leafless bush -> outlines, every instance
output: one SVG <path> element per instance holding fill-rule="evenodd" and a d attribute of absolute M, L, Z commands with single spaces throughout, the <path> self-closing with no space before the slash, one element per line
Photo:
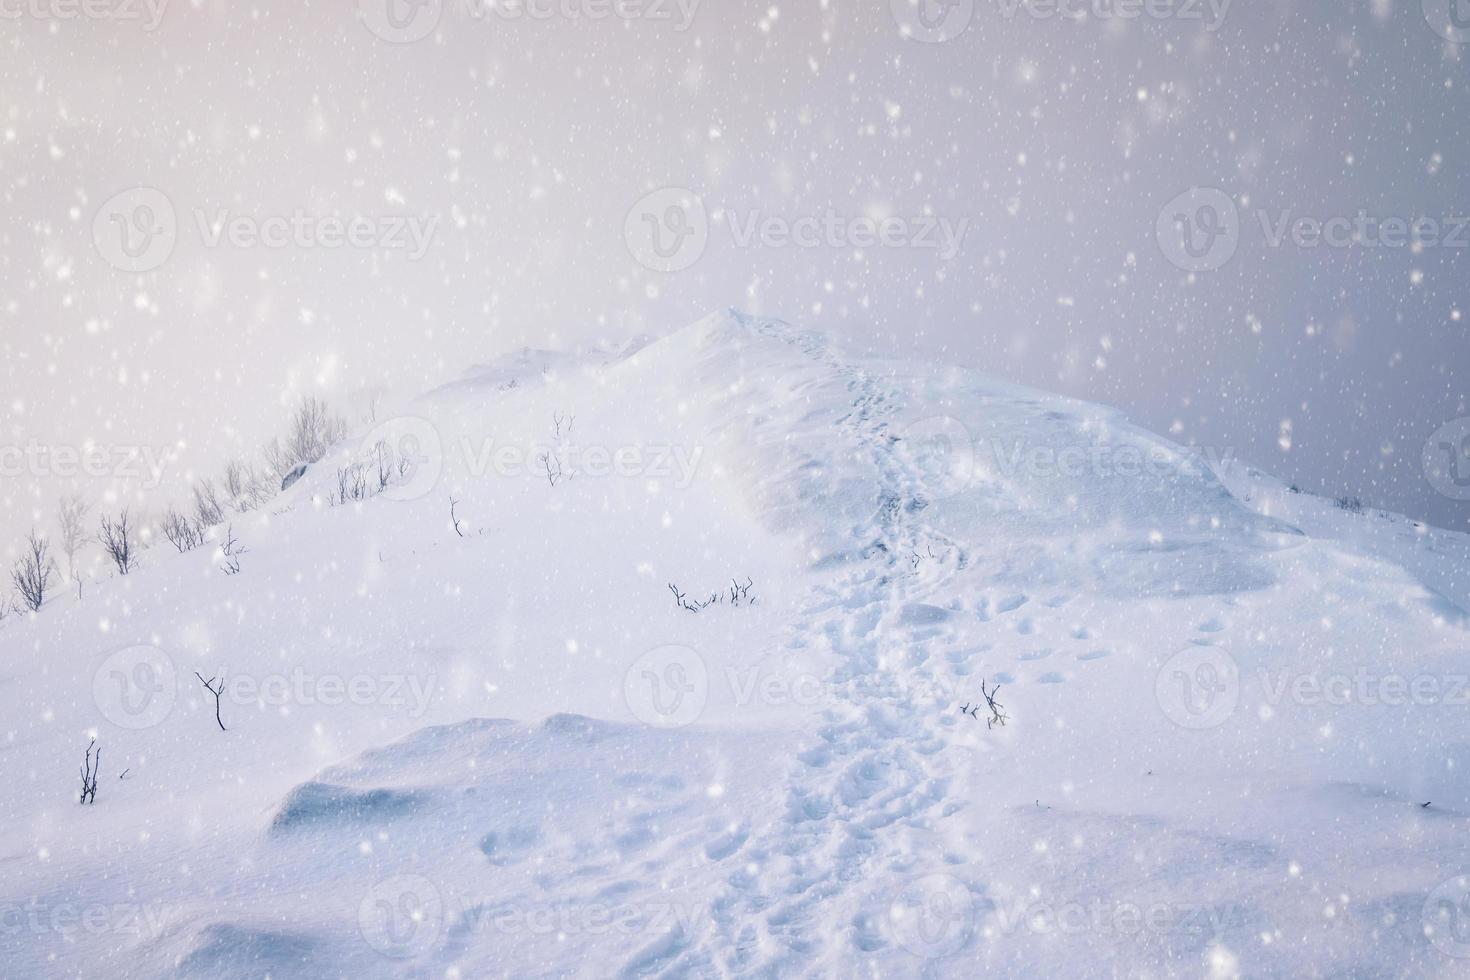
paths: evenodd
<path fill-rule="evenodd" d="M 97 789 L 97 779 L 100 768 L 100 748 L 96 749 L 95 759 L 93 755 L 94 738 L 89 745 L 84 761 L 84 765 L 81 769 L 82 785 L 79 801 L 82 804 L 90 805 L 94 803 Z"/>
<path fill-rule="evenodd" d="M 242 513 L 255 509 L 265 502 L 270 497 L 270 481 L 256 470 L 254 466 L 235 460 L 226 463 L 223 478 L 223 485 L 228 505 Z"/>
<path fill-rule="evenodd" d="M 378 491 L 381 492 L 389 486 L 394 473 L 393 454 L 391 447 L 383 440 L 379 440 L 375 445 L 373 450 L 377 477 Z"/>
<path fill-rule="evenodd" d="M 136 562 L 136 542 L 134 536 L 134 529 L 131 524 L 128 511 L 125 507 L 115 521 L 105 515 L 101 518 L 99 541 L 107 555 L 115 564 L 120 574 L 127 575 Z"/>
<path fill-rule="evenodd" d="M 195 525 L 189 518 L 172 507 L 165 511 L 161 523 L 161 530 L 168 541 L 181 553 L 191 550 L 204 543 L 203 529 Z"/>
<path fill-rule="evenodd" d="M 240 556 L 248 552 L 233 535 L 232 525 L 227 531 L 226 541 L 221 547 L 221 551 L 224 561 L 220 568 L 228 575 L 237 575 L 241 569 Z"/>
<path fill-rule="evenodd" d="M 344 504 L 349 501 L 358 501 L 366 499 L 369 495 L 369 483 L 367 467 L 362 463 L 355 463 L 339 468 L 337 472 L 337 491 L 331 502 L 335 504 Z"/>
<path fill-rule="evenodd" d="M 332 445 L 347 435 L 347 420 L 332 412 L 324 401 L 313 396 L 305 398 L 295 410 L 285 439 L 273 439 L 265 451 L 267 462 L 272 469 L 277 480 L 282 479 L 300 463 L 312 464 L 323 458 Z"/>
<path fill-rule="evenodd" d="M 222 523 L 224 519 L 224 509 L 218 498 L 218 492 L 212 480 L 205 479 L 196 483 L 193 488 L 195 522 L 198 528 L 202 531 Z"/>
<path fill-rule="evenodd" d="M 38 611 L 44 603 L 55 567 L 49 553 L 49 542 L 34 529 L 27 535 L 26 550 L 12 568 L 12 581 L 24 607 L 28 607 L 32 611 Z"/>
<path fill-rule="evenodd" d="M 1004 707 L 995 700 L 1001 685 L 997 684 L 993 689 L 987 691 L 984 678 L 981 683 L 982 695 L 985 701 L 972 704 L 967 703 L 961 706 L 961 712 L 979 721 L 979 710 L 983 707 L 987 708 L 991 713 L 990 717 L 986 719 L 988 730 L 998 724 L 1003 727 L 1009 719 L 1004 713 Z"/>
<path fill-rule="evenodd" d="M 66 558 L 68 575 L 75 579 L 79 579 L 76 567 L 76 557 L 87 537 L 84 525 L 89 506 L 80 495 L 62 496 L 58 503 L 58 520 L 61 548 Z"/>
<path fill-rule="evenodd" d="M 754 580 L 749 577 L 743 586 L 733 579 L 730 590 L 711 593 L 707 599 L 691 599 L 671 582 L 667 586 L 674 596 L 677 605 L 687 611 L 697 613 L 713 605 L 727 603 L 732 606 L 753 605 L 758 601 L 750 593 Z"/>
<path fill-rule="evenodd" d="M 542 452 L 538 457 L 539 461 L 543 464 L 549 484 L 554 488 L 564 477 L 563 469 L 559 458 L 550 452 Z"/>

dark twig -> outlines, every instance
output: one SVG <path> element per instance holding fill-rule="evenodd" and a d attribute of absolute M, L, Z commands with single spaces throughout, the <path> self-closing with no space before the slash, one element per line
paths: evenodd
<path fill-rule="evenodd" d="M 97 789 L 97 778 L 100 767 L 100 747 L 96 751 L 95 759 L 92 754 L 96 739 L 92 739 L 87 750 L 82 769 L 81 767 L 82 786 L 79 803 L 90 805 L 94 803 Z"/>
<path fill-rule="evenodd" d="M 227 730 L 221 720 L 221 699 L 223 687 L 223 681 L 221 677 L 216 684 L 216 677 L 211 677 L 207 682 L 196 670 L 196 676 L 204 687 L 213 694 L 216 702 L 216 719 L 222 732 Z"/>
<path fill-rule="evenodd" d="M 450 512 L 454 530 L 459 537 L 463 538 L 464 534 L 462 530 L 461 523 L 456 514 L 456 508 L 459 501 L 450 496 Z"/>

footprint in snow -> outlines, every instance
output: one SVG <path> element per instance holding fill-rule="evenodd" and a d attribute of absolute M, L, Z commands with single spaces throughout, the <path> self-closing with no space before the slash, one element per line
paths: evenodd
<path fill-rule="evenodd" d="M 1111 655 L 1111 651 L 1107 650 L 1094 650 L 1077 656 L 1077 660 L 1083 662 L 1091 661 L 1105 658 Z"/>

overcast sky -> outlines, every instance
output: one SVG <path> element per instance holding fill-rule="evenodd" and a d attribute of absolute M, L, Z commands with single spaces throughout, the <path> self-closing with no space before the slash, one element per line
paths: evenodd
<path fill-rule="evenodd" d="M 1458 0 L 1155 0 L 1135 18 L 1089 0 L 1016 6 L 1011 0 L 758 3 L 729 0 L 560 0 L 492 10 L 486 0 L 247 3 L 93 0 L 104 17 L 72 17 L 68 0 L 0 0 L 0 441 L 11 447 L 137 447 L 180 455 L 144 499 L 155 508 L 230 455 L 253 455 L 304 392 L 356 409 L 367 391 L 387 390 L 389 406 L 504 350 L 586 344 L 669 330 L 731 305 L 825 330 L 855 349 L 947 359 L 1031 385 L 1109 404 L 1168 437 L 1241 457 L 1315 492 L 1351 495 L 1449 527 L 1470 529 L 1470 503 L 1436 491 L 1420 463 L 1426 441 L 1447 422 L 1470 415 L 1470 207 L 1470 43 L 1470 3 Z M 123 479 L 62 479 L 52 465 L 0 478 L 0 532 L 49 522 L 57 491 L 140 493 Z M 1420 222 L 1418 247 L 1407 246 L 1392 219 Z M 1337 217 L 1325 241 L 1311 225 Z"/>

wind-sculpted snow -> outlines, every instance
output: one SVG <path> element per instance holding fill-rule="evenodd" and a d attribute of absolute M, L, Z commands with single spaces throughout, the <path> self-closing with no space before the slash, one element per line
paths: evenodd
<path fill-rule="evenodd" d="M 7 716 L 2 958 L 10 974 L 164 976 L 1459 976 L 1470 959 L 1470 788 L 1469 539 L 1380 513 L 1353 514 L 1295 493 L 1226 455 L 1186 449 L 1139 430 L 1114 412 L 947 367 L 852 356 L 828 338 L 729 312 L 652 342 L 581 354 L 526 351 L 475 369 L 339 445 L 262 513 L 234 516 L 242 569 L 225 576 L 206 547 L 179 556 L 152 549 L 137 570 L 0 627 L 0 706 Z M 76 768 L 93 734 L 105 755 L 95 805 L 78 806 Z M 341 500 L 338 472 L 359 464 L 374 476 L 365 494 Z M 195 674 L 224 677 L 219 720 Z"/>

